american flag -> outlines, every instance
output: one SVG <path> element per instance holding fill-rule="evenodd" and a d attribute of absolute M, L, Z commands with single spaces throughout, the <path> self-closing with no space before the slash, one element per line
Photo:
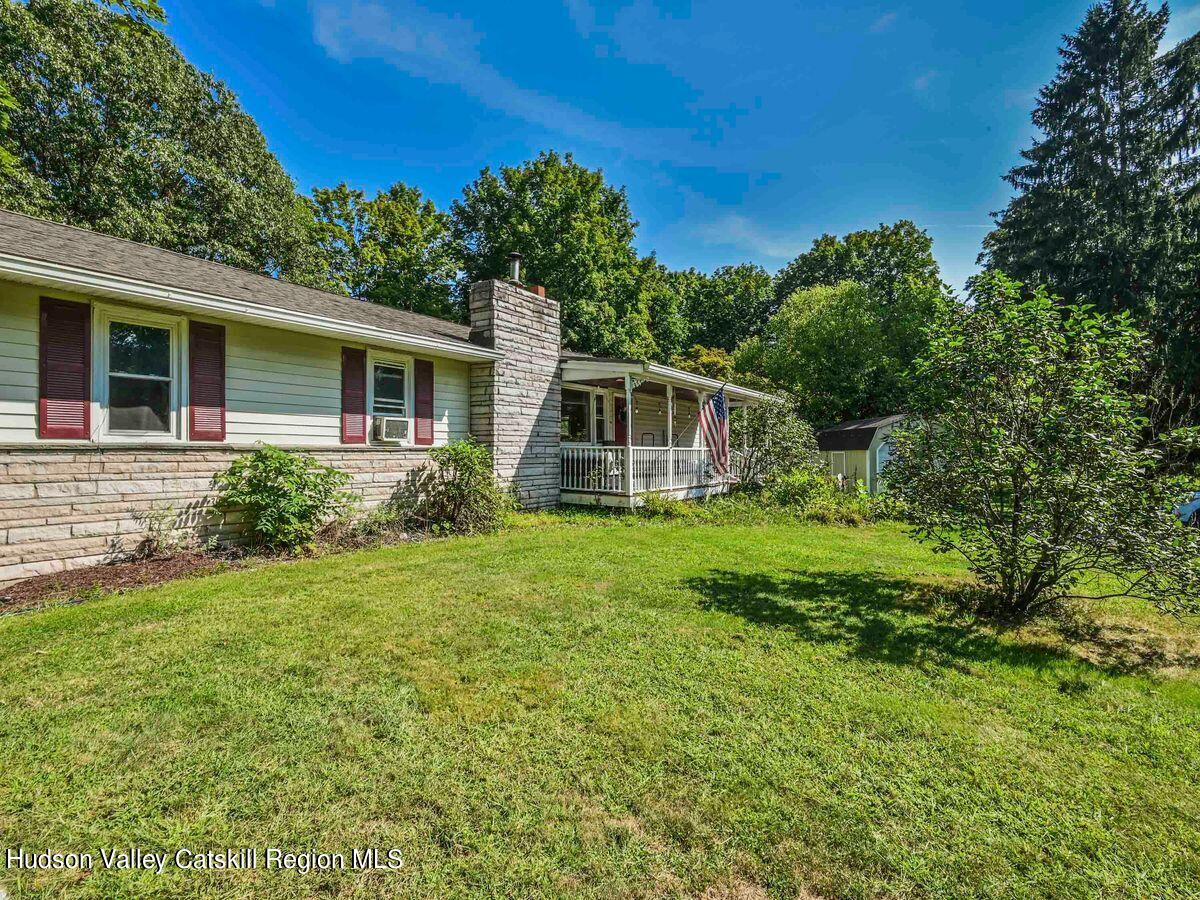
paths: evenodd
<path fill-rule="evenodd" d="M 699 421 L 706 445 L 711 450 L 713 467 L 717 474 L 724 475 L 729 471 L 729 412 L 724 390 L 722 388 L 707 401 L 701 411 Z"/>

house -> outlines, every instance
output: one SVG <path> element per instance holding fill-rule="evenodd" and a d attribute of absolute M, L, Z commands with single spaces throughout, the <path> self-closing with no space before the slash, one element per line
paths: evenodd
<path fill-rule="evenodd" d="M 880 477 L 891 455 L 890 433 L 904 418 L 901 414 L 844 422 L 819 430 L 816 434 L 817 446 L 832 478 L 840 479 L 843 475 L 848 486 L 862 481 L 873 495 L 880 489 Z"/>
<path fill-rule="evenodd" d="M 205 540 L 236 541 L 243 523 L 214 509 L 213 476 L 260 442 L 303 451 L 352 475 L 352 486 L 369 506 L 392 498 L 433 447 L 471 434 L 493 451 L 497 474 L 529 509 L 576 502 L 635 505 L 648 490 L 688 496 L 728 489 L 732 477 L 715 473 L 694 422 L 698 405 L 722 385 L 669 367 L 629 360 L 599 359 L 561 352 L 558 303 L 541 289 L 499 278 L 472 285 L 466 325 L 345 298 L 161 249 L 0 210 L 0 583 L 113 558 L 137 545 L 152 514 L 168 507 Z M 757 402 L 763 395 L 731 385 L 726 390 L 732 407 Z"/>

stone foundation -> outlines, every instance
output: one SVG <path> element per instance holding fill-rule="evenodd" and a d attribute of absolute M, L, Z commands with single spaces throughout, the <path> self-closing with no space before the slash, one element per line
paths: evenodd
<path fill-rule="evenodd" d="M 204 447 L 118 448 L 79 446 L 0 448 L 0 585 L 32 576 L 119 559 L 134 550 L 146 535 L 149 513 L 171 506 L 180 528 L 202 540 L 236 544 L 244 527 L 238 514 L 215 511 L 213 476 L 254 447 Z M 425 449 L 335 448 L 295 448 L 351 475 L 350 487 L 368 507 L 388 500 L 403 485 L 408 475 L 428 463 Z"/>

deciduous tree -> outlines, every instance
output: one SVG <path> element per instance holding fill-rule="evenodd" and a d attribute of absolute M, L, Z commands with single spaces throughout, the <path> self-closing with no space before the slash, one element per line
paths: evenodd
<path fill-rule="evenodd" d="M 1170 612 L 1200 612 L 1200 530 L 1182 526 L 1172 512 L 1180 497 L 1159 471 L 1160 452 L 1145 442 L 1144 398 L 1135 389 L 1145 359 L 1146 341 L 1126 312 L 1109 316 L 1084 305 L 1063 306 L 1041 288 L 1029 291 L 998 273 L 975 282 L 971 306 L 952 309 L 918 368 L 917 416 L 893 433 L 894 455 L 884 474 L 889 491 L 903 501 L 917 535 L 941 551 L 960 552 L 990 594 L 994 611 L 1016 618 L 1036 614 L 1064 599 L 1118 593 L 1145 599 Z M 1108 575 L 1108 584 L 1096 583 L 1094 575 Z"/>
<path fill-rule="evenodd" d="M 318 281 L 324 286 L 356 298 L 446 318 L 463 320 L 465 312 L 454 289 L 459 262 L 448 217 L 418 190 L 398 182 L 371 199 L 342 183 L 333 188 L 314 190 L 311 201 L 322 268 Z"/>
<path fill-rule="evenodd" d="M 660 277 L 654 265 L 639 259 L 633 245 L 637 224 L 631 215 L 625 191 L 607 184 L 602 171 L 589 169 L 575 162 L 571 155 L 547 152 L 520 165 L 484 170 L 452 206 L 453 231 L 463 250 L 463 284 L 504 275 L 510 251 L 523 253 L 525 280 L 542 285 L 561 303 L 564 344 L 572 349 L 604 355 L 650 358 L 657 355 L 649 279 Z"/>
<path fill-rule="evenodd" d="M 768 321 L 761 337 L 754 337 L 743 343 L 735 355 L 736 371 L 760 375 L 797 397 L 803 417 L 819 427 L 837 421 L 894 411 L 891 398 L 882 395 L 880 383 L 887 370 L 886 346 L 881 324 L 867 287 L 850 281 L 833 286 L 821 285 L 799 290 L 786 299 L 776 314 Z"/>
<path fill-rule="evenodd" d="M 10 131 L 16 164 L 12 173 L 0 180 L 0 204 L 10 208 L 262 272 L 294 277 L 308 273 L 311 262 L 311 216 L 255 123 L 224 84 L 190 65 L 162 32 L 146 23 L 159 17 L 153 0 L 132 0 L 114 11 L 87 0 L 33 0 L 0 4 L 0 74 L 15 98 Z"/>

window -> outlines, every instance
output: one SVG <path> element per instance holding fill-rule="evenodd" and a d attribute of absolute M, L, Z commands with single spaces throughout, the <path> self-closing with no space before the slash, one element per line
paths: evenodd
<path fill-rule="evenodd" d="M 563 388 L 561 406 L 561 437 L 563 441 L 584 443 L 589 442 L 590 396 L 588 392 Z"/>
<path fill-rule="evenodd" d="M 605 398 L 604 394 L 594 394 L 594 443 L 603 443 L 606 439 Z"/>
<path fill-rule="evenodd" d="M 172 433 L 173 393 L 173 334 L 171 328 L 113 320 L 108 323 L 107 367 L 108 431 L 112 433 Z"/>
<path fill-rule="evenodd" d="M 406 417 L 408 413 L 407 390 L 407 368 L 401 365 L 375 363 L 373 370 L 373 399 L 372 410 L 375 415 L 382 415 Z"/>

